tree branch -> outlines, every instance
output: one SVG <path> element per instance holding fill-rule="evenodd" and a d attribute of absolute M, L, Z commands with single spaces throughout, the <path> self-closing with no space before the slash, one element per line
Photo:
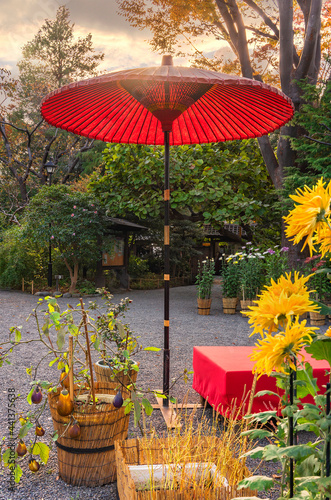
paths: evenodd
<path fill-rule="evenodd" d="M 264 22 L 273 32 L 275 36 L 274 40 L 275 39 L 278 40 L 279 38 L 279 30 L 276 24 L 266 15 L 265 11 L 258 6 L 253 0 L 244 0 L 247 5 L 251 7 L 254 11 L 258 13 L 258 15 L 262 18 Z"/>
<path fill-rule="evenodd" d="M 331 146 L 331 143 L 329 143 L 315 139 L 309 136 L 305 135 L 303 137 L 317 143 L 324 145 Z"/>
<path fill-rule="evenodd" d="M 279 70 L 282 90 L 287 96 L 291 96 L 291 86 L 293 66 L 293 52 L 288 48 L 293 46 L 293 0 L 278 0 L 280 19 L 280 40 L 279 63 Z"/>
<path fill-rule="evenodd" d="M 280 39 L 275 35 L 269 34 L 262 31 L 258 29 L 251 26 L 246 26 L 245 24 L 245 29 L 251 31 L 256 34 L 264 37 L 270 39 L 277 41 Z"/>
<path fill-rule="evenodd" d="M 307 24 L 304 45 L 300 57 L 300 61 L 296 70 L 295 77 L 296 80 L 300 80 L 304 78 L 307 74 L 312 63 L 314 64 L 314 62 L 316 55 L 316 45 L 318 42 L 318 34 L 320 30 L 321 20 L 321 14 L 322 0 L 315 0 L 311 2 L 309 16 Z"/>

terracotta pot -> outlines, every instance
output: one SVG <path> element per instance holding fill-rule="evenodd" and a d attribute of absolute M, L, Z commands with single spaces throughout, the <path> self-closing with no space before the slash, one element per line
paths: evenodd
<path fill-rule="evenodd" d="M 226 314 L 235 314 L 236 312 L 236 308 L 238 300 L 238 298 L 224 298 L 222 299 L 223 303 L 223 313 Z"/>
<path fill-rule="evenodd" d="M 210 313 L 210 309 L 212 300 L 211 298 L 207 299 L 202 299 L 198 298 L 197 300 L 198 304 L 198 314 L 201 315 L 209 315 Z"/>

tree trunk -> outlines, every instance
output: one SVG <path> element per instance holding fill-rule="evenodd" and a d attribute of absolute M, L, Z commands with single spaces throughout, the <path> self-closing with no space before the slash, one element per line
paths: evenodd
<path fill-rule="evenodd" d="M 66 258 L 64 258 L 64 261 L 66 266 L 69 271 L 70 278 L 71 282 L 69 289 L 69 293 L 73 293 L 75 290 L 77 283 L 78 279 L 78 275 L 79 265 L 76 261 L 74 264 L 74 268 L 71 267 Z"/>

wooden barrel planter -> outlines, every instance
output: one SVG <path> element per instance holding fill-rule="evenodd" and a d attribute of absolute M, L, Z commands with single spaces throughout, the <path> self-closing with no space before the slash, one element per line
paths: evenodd
<path fill-rule="evenodd" d="M 198 304 L 198 314 L 201 315 L 209 315 L 210 313 L 210 311 L 212 299 L 202 299 L 198 298 L 197 300 Z"/>
<path fill-rule="evenodd" d="M 116 480 L 116 468 L 114 444 L 115 439 L 126 440 L 130 414 L 125 415 L 123 406 L 117 410 L 112 403 L 97 403 L 95 407 L 90 404 L 86 407 L 86 403 L 76 402 L 72 414 L 64 417 L 59 415 L 57 411 L 57 403 L 61 388 L 55 392 L 48 393 L 48 398 L 54 429 L 59 436 L 56 442 L 58 459 L 59 475 L 66 483 L 77 486 L 87 486 L 91 487 L 104 485 Z M 114 383 L 95 383 L 96 394 L 115 394 Z M 69 437 L 68 430 L 72 417 L 78 422 L 81 430 L 79 437 L 74 439 Z M 123 398 L 127 397 L 123 393 Z"/>
<path fill-rule="evenodd" d="M 224 298 L 222 299 L 223 303 L 223 313 L 226 314 L 234 314 L 236 313 L 236 309 L 238 298 Z"/>
<path fill-rule="evenodd" d="M 253 300 L 241 300 L 240 303 L 241 312 L 249 311 L 250 310 L 249 307 L 255 305 Z"/>
<path fill-rule="evenodd" d="M 122 393 L 122 396 L 126 395 L 128 398 L 131 394 L 131 391 L 125 388 L 131 384 L 136 382 L 138 373 L 136 370 L 130 370 L 129 374 L 125 374 L 124 371 L 119 372 L 115 374 L 111 368 L 102 360 L 98 360 L 94 365 L 94 369 L 96 376 L 97 382 L 102 382 L 111 383 L 112 389 L 116 390 L 120 389 Z M 139 366 L 139 363 L 136 364 Z"/>
<path fill-rule="evenodd" d="M 326 316 L 319 313 L 314 312 L 310 312 L 310 324 L 316 326 L 321 326 L 325 325 Z"/>

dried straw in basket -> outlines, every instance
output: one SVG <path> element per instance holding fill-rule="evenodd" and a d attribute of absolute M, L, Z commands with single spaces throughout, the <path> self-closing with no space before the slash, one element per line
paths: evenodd
<path fill-rule="evenodd" d="M 125 441 L 116 441 L 115 445 L 116 453 L 117 475 L 117 486 L 120 500 L 187 500 L 192 500 L 192 498 L 208 500 L 229 500 L 235 497 L 240 497 L 253 496 L 257 493 L 248 489 L 237 490 L 236 486 L 212 488 L 207 490 L 202 488 L 200 492 L 196 487 L 194 490 L 187 485 L 186 491 L 166 490 L 167 489 L 136 491 L 134 482 L 130 474 L 129 465 L 165 464 L 168 459 L 168 451 L 170 446 L 176 446 L 174 438 L 155 439 L 153 444 L 146 444 L 143 440 L 133 439 Z M 210 456 L 210 449 L 215 447 L 215 454 L 219 453 L 220 443 L 221 438 L 213 437 L 205 437 L 201 442 L 201 436 L 198 443 L 197 438 L 192 438 L 190 458 L 194 461 L 204 462 L 204 451 L 209 458 Z"/>

